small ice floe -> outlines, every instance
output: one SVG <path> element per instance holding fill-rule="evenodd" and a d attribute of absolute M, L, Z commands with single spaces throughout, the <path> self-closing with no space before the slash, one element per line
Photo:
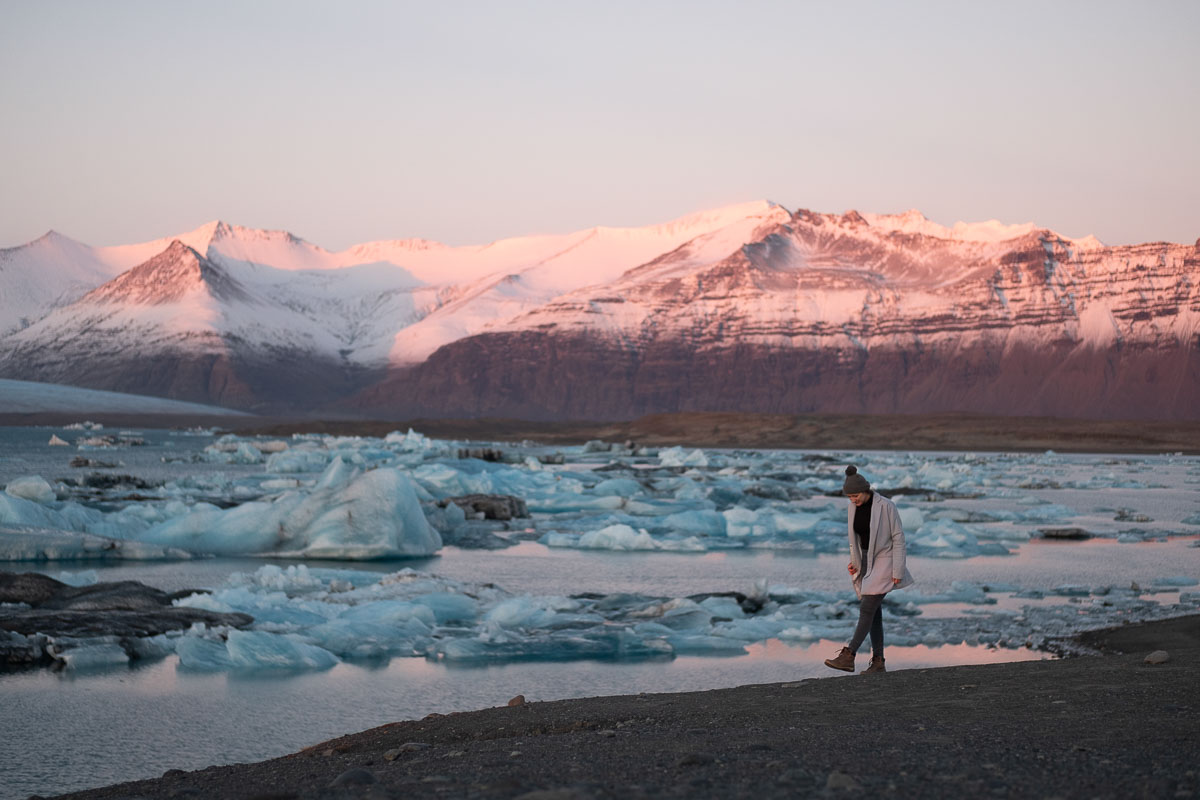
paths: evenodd
<path fill-rule="evenodd" d="M 416 657 L 440 662 L 475 663 L 538 660 L 671 658 L 678 655 L 738 655 L 752 644 L 774 640 L 801 647 L 822 639 L 845 640 L 858 622 L 858 605 L 852 591 L 822 592 L 757 584 L 746 594 L 734 592 L 686 597 L 658 597 L 632 593 L 561 595 L 515 594 L 493 584 L 457 581 L 410 569 L 382 575 L 358 570 L 266 565 L 251 573 L 236 573 L 213 591 L 175 599 L 173 606 L 200 614 L 235 614 L 254 619 L 247 625 L 195 623 L 189 628 L 119 643 L 102 639 L 54 642 L 61 660 L 74 669 L 121 665 L 130 657 L 151 658 L 176 653 L 181 669 L 213 671 L 324 670 L 344 660 Z M 966 644 L 993 647 L 1043 647 L 1053 640 L 1120 619 L 1152 619 L 1196 610 L 1200 596 L 1181 592 L 1179 603 L 1161 605 L 1131 589 L 1112 587 L 1059 587 L 1040 594 L 1070 596 L 1059 603 L 992 610 L 992 592 L 1013 589 L 956 581 L 947 591 L 925 596 L 907 589 L 892 593 L 884 605 L 890 644 L 936 646 Z M 934 602 L 972 605 L 959 616 L 922 617 L 919 606 Z"/>
<path fill-rule="evenodd" d="M 708 458 L 702 450 L 698 449 L 687 452 L 681 447 L 672 447 L 658 452 L 660 464 L 665 467 L 697 467 L 701 468 L 708 467 L 710 463 Z"/>
<path fill-rule="evenodd" d="M 45 479 L 39 476 L 25 476 L 9 482 L 5 488 L 5 493 L 13 497 L 20 498 L 42 505 L 52 503 L 57 499 L 56 492 Z"/>
<path fill-rule="evenodd" d="M 1188 587 L 1200 584 L 1200 580 L 1190 576 L 1167 576 L 1156 578 L 1153 582 L 1153 587 Z"/>
<path fill-rule="evenodd" d="M 12 527 L 0 523 L 0 562 L 94 561 L 147 560 L 180 560 L 192 558 L 192 554 L 184 550 L 139 542 L 95 535 L 87 533 L 26 526 Z"/>

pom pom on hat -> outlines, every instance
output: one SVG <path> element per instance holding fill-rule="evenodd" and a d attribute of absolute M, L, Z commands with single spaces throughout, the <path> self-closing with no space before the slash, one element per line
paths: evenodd
<path fill-rule="evenodd" d="M 846 476 L 843 487 L 843 493 L 847 495 L 870 491 L 870 484 L 862 475 L 858 474 L 857 468 L 854 465 L 846 466 L 845 472 Z"/>

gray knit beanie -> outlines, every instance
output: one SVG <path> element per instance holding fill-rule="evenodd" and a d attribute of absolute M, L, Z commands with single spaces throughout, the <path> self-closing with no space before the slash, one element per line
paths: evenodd
<path fill-rule="evenodd" d="M 870 484 L 862 475 L 858 474 L 857 468 L 852 465 L 846 468 L 845 472 L 847 477 L 844 482 L 843 489 L 843 493 L 847 495 L 870 491 Z"/>

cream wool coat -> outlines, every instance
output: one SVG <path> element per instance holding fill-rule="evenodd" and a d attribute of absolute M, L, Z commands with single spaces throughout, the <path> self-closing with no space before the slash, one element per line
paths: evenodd
<path fill-rule="evenodd" d="M 899 514 L 893 502 L 875 491 L 872 502 L 868 551 L 864 568 L 862 551 L 853 527 L 856 506 L 849 504 L 848 515 L 848 526 L 851 555 L 851 563 L 856 567 L 856 574 L 852 580 L 856 592 L 860 597 L 864 594 L 884 594 L 895 588 L 904 588 L 913 584 L 914 580 L 906 566 L 906 544 Z M 893 583 L 893 578 L 900 578 L 900 584 Z"/>

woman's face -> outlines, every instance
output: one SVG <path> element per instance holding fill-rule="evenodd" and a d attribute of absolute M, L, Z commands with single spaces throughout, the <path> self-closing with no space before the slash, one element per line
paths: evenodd
<path fill-rule="evenodd" d="M 860 506 L 868 500 L 870 496 L 870 492 L 860 492 L 847 495 L 851 503 L 856 506 Z"/>

